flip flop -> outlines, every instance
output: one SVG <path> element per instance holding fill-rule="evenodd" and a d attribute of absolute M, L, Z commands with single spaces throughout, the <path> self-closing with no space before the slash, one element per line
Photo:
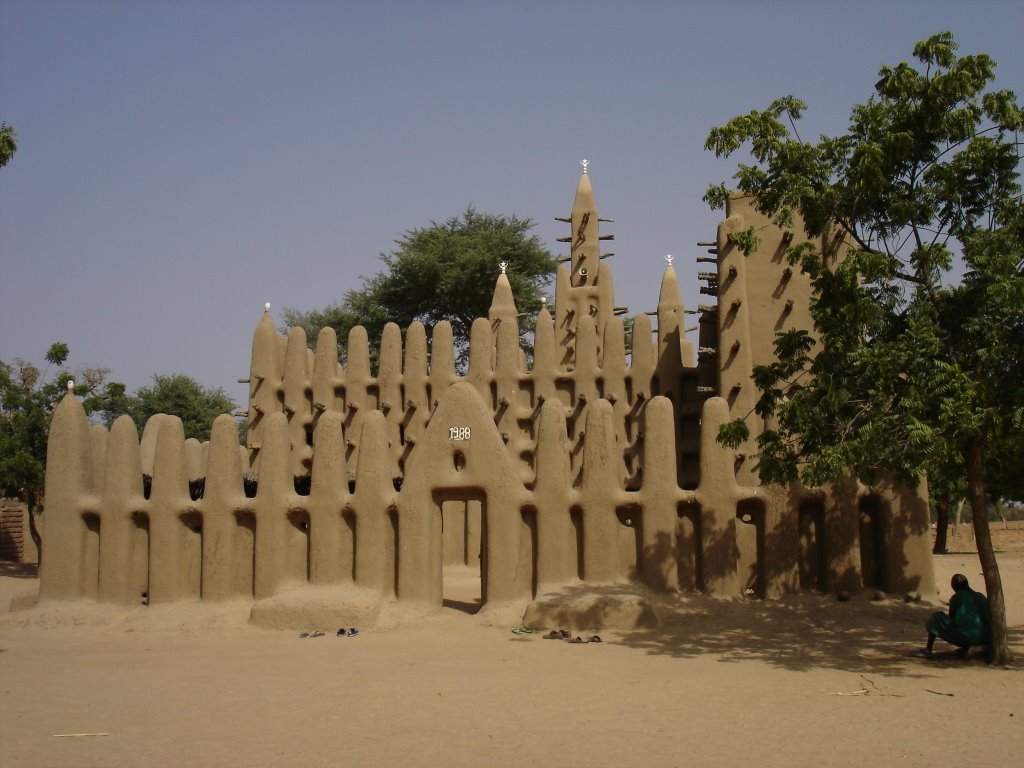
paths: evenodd
<path fill-rule="evenodd" d="M 321 637 L 325 635 L 324 631 L 316 630 L 310 636 L 314 638 Z"/>
<path fill-rule="evenodd" d="M 574 644 L 581 644 L 586 642 L 588 641 L 584 641 L 581 637 L 578 636 L 568 641 L 569 643 Z"/>
<path fill-rule="evenodd" d="M 565 629 L 559 630 L 561 638 L 567 640 L 572 637 L 572 633 Z"/>
<path fill-rule="evenodd" d="M 359 634 L 359 630 L 358 629 L 353 627 L 349 629 L 347 633 L 347 637 L 354 637 L 358 635 Z"/>
<path fill-rule="evenodd" d="M 543 635 L 543 639 L 547 639 L 560 640 L 565 639 L 562 634 L 559 630 L 553 630 Z"/>
<path fill-rule="evenodd" d="M 336 635 L 338 637 L 345 637 L 347 632 L 346 628 L 342 627 L 337 630 Z"/>
<path fill-rule="evenodd" d="M 533 630 L 522 625 L 515 627 L 511 630 L 515 634 L 532 634 Z"/>
<path fill-rule="evenodd" d="M 306 638 L 310 636 L 309 632 L 304 631 L 299 634 L 299 638 L 302 639 Z"/>
<path fill-rule="evenodd" d="M 589 638 L 588 642 L 593 643 L 599 643 L 603 642 L 601 638 L 597 635 L 594 635 Z"/>

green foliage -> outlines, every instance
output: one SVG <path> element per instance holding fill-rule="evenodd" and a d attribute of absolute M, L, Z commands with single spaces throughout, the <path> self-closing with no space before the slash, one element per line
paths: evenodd
<path fill-rule="evenodd" d="M 1011 91 L 990 89 L 996 64 L 985 54 L 959 57 L 951 33 L 941 33 L 914 46 L 918 67 L 905 63 L 881 69 L 873 96 L 852 110 L 847 134 L 803 142 L 795 126 L 805 106 L 790 96 L 712 130 L 705 145 L 723 157 L 747 145 L 756 163 L 735 173 L 739 191 L 755 200 L 759 209 L 782 227 L 798 211 L 809 234 L 823 245 L 789 249 L 788 257 L 811 278 L 816 355 L 804 339 L 787 333 L 776 340 L 777 362 L 754 370 L 761 396 L 755 410 L 773 425 L 759 436 L 758 473 L 767 482 L 818 484 L 851 473 L 870 484 L 883 475 L 910 482 L 929 469 L 937 477 L 940 495 L 965 477 L 992 616 L 991 662 L 1004 665 L 1009 659 L 1002 588 L 987 521 L 986 495 L 995 496 L 1020 493 L 1021 458 L 1024 454 L 1024 214 L 1019 180 L 1022 114 Z M 743 439 L 738 428 L 729 424 L 719 437 L 735 445 Z M 721 187 L 714 187 L 707 197 L 721 199 Z"/>
<path fill-rule="evenodd" d="M 176 416 L 182 420 L 185 436 L 203 441 L 209 440 L 213 422 L 219 415 L 233 412 L 235 403 L 222 388 L 207 388 L 188 376 L 180 374 L 154 374 L 152 386 L 140 387 L 133 396 L 126 395 L 122 386 L 118 389 L 108 390 L 104 411 L 104 419 L 108 427 L 117 416 L 124 414 L 130 415 L 140 430 L 149 418 L 160 413 Z"/>
<path fill-rule="evenodd" d="M 756 410 L 779 425 L 760 436 L 760 471 L 766 480 L 817 483 L 852 470 L 868 482 L 890 470 L 909 480 L 953 451 L 963 457 L 963 446 L 975 439 L 985 443 L 990 482 L 1009 485 L 1007 472 L 998 470 L 1020 453 L 1024 387 L 1021 374 L 1024 345 L 1024 277 L 1022 271 L 1024 218 L 1019 184 L 1021 112 L 1011 91 L 986 91 L 994 76 L 994 64 L 987 55 L 957 57 L 952 35 L 944 32 L 918 44 L 914 50 L 920 69 L 906 63 L 881 69 L 874 96 L 852 109 L 848 133 L 811 142 L 801 140 L 796 125 L 806 106 L 790 96 L 773 102 L 767 110 L 740 116 L 711 131 L 705 146 L 722 157 L 746 146 L 757 163 L 737 170 L 737 190 L 756 199 L 759 209 L 781 225 L 795 210 L 802 214 L 809 235 L 825 237 L 823 249 L 804 242 L 787 255 L 812 278 L 815 339 L 796 331 L 777 339 L 778 362 L 754 371 L 762 394 Z M 748 251 L 753 232 L 735 234 L 736 245 Z M 708 189 L 708 200 L 721 201 L 724 184 Z M 743 441 L 731 427 L 722 436 L 734 444 Z M 966 271 L 960 279 L 951 269 L 957 259 Z M 813 341 L 821 342 L 817 355 L 810 354 Z"/>
<path fill-rule="evenodd" d="M 744 255 L 748 256 L 759 248 L 760 239 L 756 236 L 753 226 L 744 231 L 729 233 L 728 237 L 729 241 L 737 247 Z"/>
<path fill-rule="evenodd" d="M 23 500 L 33 513 L 38 511 L 43 492 L 47 441 L 50 419 L 57 403 L 67 390 L 68 381 L 74 379 L 74 393 L 82 399 L 86 412 L 91 414 L 102 408 L 108 391 L 124 385 L 105 382 L 110 371 L 100 368 L 87 368 L 71 371 L 61 368 L 52 378 L 47 379 L 48 368 L 43 371 L 25 360 L 16 359 L 10 363 L 0 361 L 0 495 Z M 44 357 L 50 365 L 63 366 L 70 354 L 67 344 L 57 343 L 51 346 Z"/>
<path fill-rule="evenodd" d="M 288 325 L 304 327 L 311 342 L 322 327 L 333 327 L 343 348 L 349 330 L 357 324 L 366 327 L 372 350 L 376 352 L 385 323 L 394 321 L 404 330 L 412 321 L 421 321 L 429 328 L 441 320 L 450 320 L 460 361 L 464 361 L 473 319 L 487 316 L 501 261 L 509 263 L 507 274 L 520 312 L 533 313 L 539 309 L 540 299 L 557 263 L 538 237 L 527 234 L 534 225 L 530 219 L 483 214 L 470 207 L 461 216 L 407 231 L 396 243 L 396 250 L 380 256 L 386 269 L 371 278 L 363 278 L 363 288 L 346 292 L 342 302 L 320 310 L 304 312 L 288 307 L 283 314 Z"/>
<path fill-rule="evenodd" d="M 736 448 L 750 437 L 750 430 L 744 419 L 736 419 L 720 426 L 718 440 L 729 448 Z"/>
<path fill-rule="evenodd" d="M 723 183 L 709 186 L 701 199 L 711 208 L 715 210 L 724 208 L 732 193 L 732 191 Z"/>
<path fill-rule="evenodd" d="M 10 161 L 17 149 L 14 128 L 6 123 L 0 123 L 0 167 L 6 166 Z"/>

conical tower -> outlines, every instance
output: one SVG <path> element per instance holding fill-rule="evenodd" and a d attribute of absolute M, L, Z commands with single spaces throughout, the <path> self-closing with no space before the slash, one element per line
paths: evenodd
<path fill-rule="evenodd" d="M 561 351 L 559 363 L 568 369 L 575 365 L 577 334 L 579 319 L 584 316 L 593 317 L 596 324 L 599 356 L 604 324 L 614 313 L 614 292 L 610 270 L 601 260 L 614 254 L 600 252 L 600 241 L 614 240 L 614 235 L 600 233 L 599 222 L 612 222 L 599 216 L 587 168 L 588 162 L 584 160 L 570 217 L 556 217 L 556 220 L 571 224 L 572 234 L 557 241 L 571 243 L 569 257 L 563 259 L 556 276 L 555 317 L 557 340 Z"/>

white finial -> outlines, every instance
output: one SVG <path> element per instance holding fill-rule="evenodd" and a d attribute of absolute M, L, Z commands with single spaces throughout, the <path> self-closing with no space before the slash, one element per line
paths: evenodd
<path fill-rule="evenodd" d="M 589 160 L 588 162 L 588 160 L 584 158 L 581 162 L 581 163 L 583 170 L 583 174 L 586 175 L 588 171 Z"/>
<path fill-rule="evenodd" d="M 72 380 L 68 380 L 67 385 L 67 389 L 69 393 L 73 392 L 75 385 L 74 381 Z"/>
<path fill-rule="evenodd" d="M 668 254 L 665 256 L 665 260 L 670 267 L 672 263 L 674 258 L 672 254 Z"/>
<path fill-rule="evenodd" d="M 502 274 L 506 274 L 506 270 L 509 264 L 506 260 L 505 262 L 500 262 L 499 264 L 501 271 Z"/>
<path fill-rule="evenodd" d="M 271 306 L 270 302 L 266 302 L 265 305 L 265 311 L 269 312 L 271 307 Z"/>
<path fill-rule="evenodd" d="M 546 296 L 542 296 L 541 295 L 540 300 L 541 305 L 545 305 L 549 302 Z"/>

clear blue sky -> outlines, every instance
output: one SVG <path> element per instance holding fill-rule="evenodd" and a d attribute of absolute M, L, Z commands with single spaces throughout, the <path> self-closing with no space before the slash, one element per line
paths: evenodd
<path fill-rule="evenodd" d="M 564 255 L 555 238 L 567 233 L 552 217 L 569 213 L 581 160 L 587 157 L 601 215 L 615 218 L 612 266 L 618 302 L 638 312 L 654 309 L 666 252 L 674 254 L 688 307 L 699 301 L 695 241 L 712 238 L 719 216 L 699 201 L 706 185 L 729 178 L 733 167 L 702 150 L 708 128 L 788 93 L 809 103 L 806 133 L 841 131 L 851 105 L 867 98 L 880 65 L 909 59 L 914 42 L 945 28 L 954 31 L 962 53 L 987 52 L 999 62 L 997 84 L 1024 93 L 1024 2 L 873 1 L 675 2 L 260 2 L 180 0 L 173 2 L 0 0 L 0 119 L 16 128 L 20 150 L 0 176 L 0 359 L 39 359 L 53 340 L 70 344 L 73 364 L 107 367 L 133 391 L 156 373 L 181 372 L 244 400 L 252 333 L 265 303 L 307 309 L 327 305 L 379 268 L 378 258 L 404 230 L 461 213 L 470 203 L 482 211 L 531 217 L 549 247 Z"/>

